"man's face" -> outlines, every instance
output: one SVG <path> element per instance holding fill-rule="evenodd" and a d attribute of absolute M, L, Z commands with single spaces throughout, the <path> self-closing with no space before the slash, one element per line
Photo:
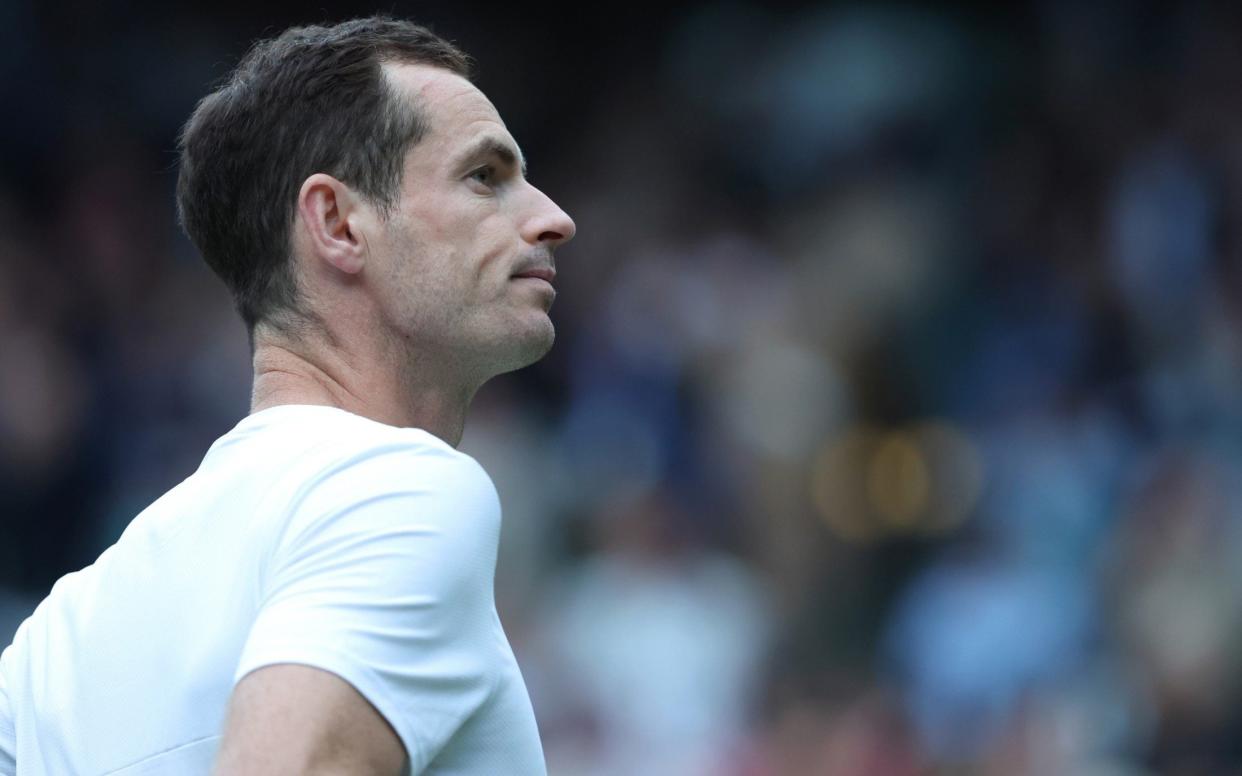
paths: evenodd
<path fill-rule="evenodd" d="M 385 71 L 397 94 L 416 100 L 429 124 L 429 133 L 407 153 L 399 199 L 391 216 L 370 246 L 379 280 L 374 287 L 387 330 L 414 351 L 438 360 L 433 365 L 480 380 L 533 363 L 550 349 L 555 333 L 548 314 L 555 295 L 552 283 L 553 249 L 573 237 L 575 225 L 567 214 L 525 179 L 520 151 L 491 102 L 467 80 L 448 71 L 427 65 L 385 65 Z"/>

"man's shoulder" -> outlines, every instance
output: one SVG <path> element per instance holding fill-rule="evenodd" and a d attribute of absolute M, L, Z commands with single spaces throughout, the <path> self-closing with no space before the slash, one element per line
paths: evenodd
<path fill-rule="evenodd" d="M 343 436 L 316 452 L 313 464 L 305 470 L 292 498 L 282 505 L 283 517 L 275 534 L 274 567 L 290 566 L 297 575 L 316 568 L 330 573 L 343 564 L 374 569 L 395 563 L 389 593 L 395 595 L 432 590 L 442 599 L 460 601 L 486 590 L 490 582 L 486 571 L 494 567 L 501 522 L 500 501 L 490 478 L 476 460 L 422 431 L 396 428 L 360 439 Z"/>
<path fill-rule="evenodd" d="M 294 480 L 299 482 L 304 493 L 324 483 L 363 479 L 371 491 L 389 484 L 395 487 L 469 485 L 491 488 L 491 480 L 477 461 L 424 429 L 391 426 L 333 408 L 286 406 L 263 412 L 265 420 L 256 419 L 251 427 L 243 430 L 267 435 L 272 444 L 264 451 L 285 460 Z M 247 453 L 259 453 L 257 448 Z"/>
<path fill-rule="evenodd" d="M 428 432 L 419 429 L 390 427 L 364 428 L 359 429 L 339 428 L 324 437 L 304 456 L 291 506 L 307 521 L 359 510 L 411 512 L 427 517 L 439 514 L 456 516 L 458 520 L 467 515 L 477 515 L 490 521 L 499 517 L 499 498 L 490 476 L 473 457 L 454 448 Z M 387 504 L 387 510 L 370 509 Z"/>
<path fill-rule="evenodd" d="M 317 483 L 341 481 L 367 485 L 367 490 L 372 492 L 386 488 L 420 492 L 478 488 L 493 489 L 492 481 L 484 469 L 473 457 L 454 448 L 425 430 L 409 428 L 405 429 L 389 428 L 384 430 L 352 434 L 345 431 L 326 438 L 318 447 L 317 463 L 308 478 Z"/>

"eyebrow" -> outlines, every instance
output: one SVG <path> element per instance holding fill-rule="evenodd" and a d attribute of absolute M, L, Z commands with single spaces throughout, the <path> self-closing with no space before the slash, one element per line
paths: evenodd
<path fill-rule="evenodd" d="M 462 167 L 480 158 L 488 156 L 494 156 L 510 167 L 519 164 L 523 177 L 527 176 L 527 163 L 521 152 L 506 142 L 494 136 L 485 136 L 474 143 L 461 153 L 457 167 Z"/>

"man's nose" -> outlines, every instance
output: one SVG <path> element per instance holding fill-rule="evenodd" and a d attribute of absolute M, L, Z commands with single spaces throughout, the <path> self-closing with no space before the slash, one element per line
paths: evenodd
<path fill-rule="evenodd" d="M 532 186 L 535 201 L 533 206 L 534 214 L 528 219 L 523 231 L 523 237 L 533 244 L 544 243 L 553 249 L 573 238 L 577 228 L 571 217 L 543 192 Z"/>

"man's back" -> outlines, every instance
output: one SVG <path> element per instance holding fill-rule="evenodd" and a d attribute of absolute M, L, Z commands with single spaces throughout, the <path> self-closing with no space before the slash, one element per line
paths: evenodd
<path fill-rule="evenodd" d="M 15 751 L 18 774 L 206 773 L 215 759 L 232 686 L 250 670 L 276 663 L 302 663 L 331 671 L 349 682 L 386 718 L 403 741 L 415 772 L 543 772 L 542 755 L 526 691 L 495 612 L 492 589 L 500 516 L 494 488 L 476 463 L 426 432 L 386 426 L 334 408 L 284 405 L 249 416 L 211 448 L 198 471 L 143 512 L 92 566 L 61 578 L 0 658 L 0 772 L 5 772 L 5 748 Z M 6 741 L 5 724 L 12 721 L 16 733 Z"/>

